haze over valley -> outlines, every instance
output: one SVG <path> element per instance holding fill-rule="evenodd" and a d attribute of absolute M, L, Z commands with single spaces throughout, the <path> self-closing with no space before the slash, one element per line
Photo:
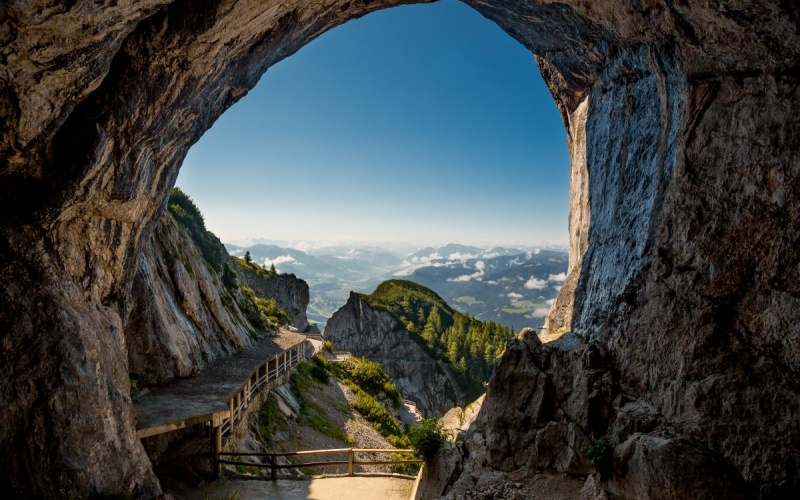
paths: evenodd
<path fill-rule="evenodd" d="M 320 328 L 348 298 L 350 292 L 370 293 L 383 281 L 394 278 L 406 279 L 431 288 L 456 309 L 482 320 L 491 320 L 510 327 L 517 331 L 525 327 L 540 328 L 551 305 L 566 278 L 568 258 L 566 250 L 556 247 L 515 248 L 497 247 L 490 248 L 453 244 L 437 247 L 415 248 L 411 245 L 395 245 L 391 249 L 380 246 L 326 246 L 302 245 L 306 250 L 264 243 L 241 246 L 226 242 L 226 249 L 234 256 L 243 257 L 247 251 L 254 262 L 267 268 L 273 265 L 280 273 L 292 273 L 309 283 L 310 292 L 308 321 L 319 323 Z"/>

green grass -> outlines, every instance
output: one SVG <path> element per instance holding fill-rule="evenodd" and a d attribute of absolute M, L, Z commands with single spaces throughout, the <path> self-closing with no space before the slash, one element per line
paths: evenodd
<path fill-rule="evenodd" d="M 320 370 L 327 375 L 326 366 L 330 366 L 330 362 L 319 356 L 315 356 L 314 363 L 305 362 L 298 365 L 296 373 L 291 376 L 291 387 L 300 404 L 300 414 L 297 419 L 301 425 L 305 425 L 326 436 L 351 444 L 352 440 L 348 437 L 344 431 L 329 420 L 325 411 L 320 405 L 309 399 L 307 395 L 311 389 L 311 385 L 324 383 L 318 378 Z"/>
<path fill-rule="evenodd" d="M 529 300 L 523 300 L 514 302 L 509 306 L 502 308 L 502 311 L 511 314 L 528 314 L 533 313 L 534 310 L 539 307 L 544 307 L 544 304 L 537 304 Z"/>
<path fill-rule="evenodd" d="M 339 374 L 341 379 L 346 382 L 351 382 L 373 396 L 377 396 L 382 392 L 392 401 L 395 408 L 399 408 L 401 397 L 399 392 L 388 376 L 382 369 L 381 365 L 364 357 L 359 358 L 351 358 L 339 364 Z"/>
<path fill-rule="evenodd" d="M 471 296 L 463 296 L 455 298 L 455 301 L 460 302 L 466 304 L 470 306 L 478 304 L 485 304 L 483 303 L 485 302 L 476 300 L 475 297 Z"/>

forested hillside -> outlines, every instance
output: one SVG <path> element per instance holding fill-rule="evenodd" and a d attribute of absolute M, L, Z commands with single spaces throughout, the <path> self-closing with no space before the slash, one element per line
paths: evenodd
<path fill-rule="evenodd" d="M 512 329 L 490 321 L 481 321 L 455 310 L 433 291 L 421 285 L 405 280 L 390 280 L 379 285 L 373 294 L 361 296 L 370 306 L 386 310 L 396 318 L 412 336 L 438 361 L 452 365 L 452 369 L 462 384 L 474 395 L 483 392 L 483 385 L 491 375 L 495 359 L 505 348 L 507 342 L 515 336 Z"/>

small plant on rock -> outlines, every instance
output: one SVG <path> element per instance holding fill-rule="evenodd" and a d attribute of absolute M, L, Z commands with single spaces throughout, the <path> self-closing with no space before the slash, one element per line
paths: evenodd
<path fill-rule="evenodd" d="M 586 453 L 590 460 L 590 464 L 597 470 L 603 480 L 607 479 L 610 475 L 612 467 L 614 446 L 608 436 L 603 436 L 593 441 Z"/>
<path fill-rule="evenodd" d="M 440 421 L 429 419 L 425 419 L 415 424 L 409 429 L 408 434 L 411 445 L 417 455 L 423 458 L 426 462 L 430 461 L 445 441 L 446 437 Z"/>

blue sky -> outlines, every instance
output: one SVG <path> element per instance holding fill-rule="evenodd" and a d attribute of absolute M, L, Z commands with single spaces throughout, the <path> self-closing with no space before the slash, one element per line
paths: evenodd
<path fill-rule="evenodd" d="M 177 183 L 202 209 L 208 228 L 226 242 L 258 238 L 331 242 L 406 242 L 423 245 L 437 245 L 451 242 L 482 245 L 534 245 L 567 240 L 569 159 L 563 124 L 530 52 L 477 12 L 455 0 L 446 0 L 433 4 L 404 6 L 373 13 L 325 33 L 292 56 L 269 69 L 255 88 L 222 116 L 190 151 L 183 165 Z"/>

